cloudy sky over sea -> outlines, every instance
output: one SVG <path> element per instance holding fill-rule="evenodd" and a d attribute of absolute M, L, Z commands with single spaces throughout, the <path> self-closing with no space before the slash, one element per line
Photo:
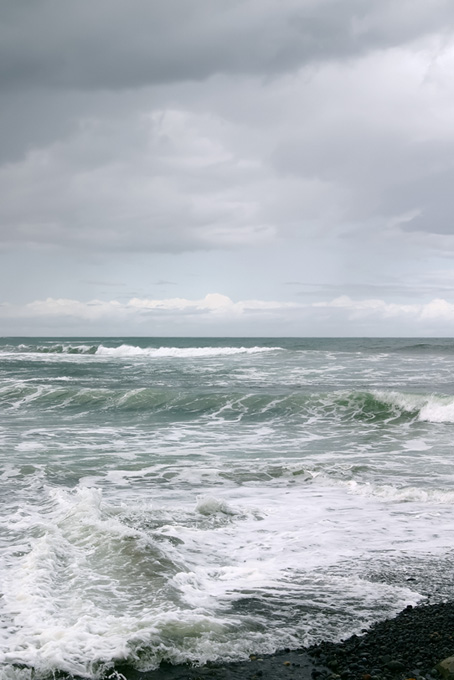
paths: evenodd
<path fill-rule="evenodd" d="M 75 0 L 2 0 L 0 7 L 0 326 L 2 335 L 118 334 L 136 335 L 453 335 L 454 329 L 454 5 L 450 0 Z"/>

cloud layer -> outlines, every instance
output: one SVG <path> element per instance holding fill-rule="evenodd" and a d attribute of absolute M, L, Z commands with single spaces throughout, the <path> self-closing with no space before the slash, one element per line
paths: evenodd
<path fill-rule="evenodd" d="M 277 300 L 286 311 L 319 302 L 318 315 L 330 315 L 340 334 L 351 332 L 353 313 L 327 299 L 381 300 L 384 306 L 427 305 L 436 298 L 450 303 L 454 246 L 453 194 L 454 110 L 454 6 L 447 0 L 415 0 L 396 3 L 389 0 L 171 0 L 152 2 L 141 0 L 36 0 L 32 4 L 6 0 L 0 8 L 0 86 L 3 92 L 0 125 L 0 300 L 18 309 L 37 298 L 96 300 L 112 309 L 132 299 L 158 299 L 155 281 L 171 281 L 175 297 L 202 301 L 211 289 L 233 300 Z M 401 321 L 428 317 L 396 315 L 396 331 L 403 332 Z M 293 314 L 289 329 L 296 333 L 306 333 Z M 58 306 L 62 329 L 73 318 Z M 270 316 L 262 330 L 272 332 Z M 112 300 L 112 286 L 117 286 L 119 296 Z M 108 331 L 111 317 L 102 313 Z"/>
<path fill-rule="evenodd" d="M 106 325 L 120 335 L 160 335 L 155 331 L 164 325 L 171 331 L 171 335 L 193 335 L 202 330 L 208 336 L 218 334 L 219 328 L 225 336 L 263 335 L 262 328 L 279 328 L 281 332 L 273 335 L 295 335 L 300 328 L 300 334 L 312 336 L 336 335 L 335 329 L 340 325 L 349 330 L 346 335 L 360 335 L 364 327 L 373 328 L 375 336 L 390 336 L 394 327 L 407 328 L 410 335 L 451 335 L 454 331 L 454 304 L 442 299 L 434 299 L 424 304 L 396 304 L 377 299 L 354 300 L 345 296 L 322 302 L 308 303 L 292 303 L 258 300 L 232 301 L 229 297 L 219 294 L 208 294 L 203 299 L 195 300 L 180 298 L 152 299 L 131 299 L 126 302 L 94 300 L 86 302 L 70 299 L 53 299 L 39 300 L 20 306 L 0 305 L 0 320 L 6 329 L 11 324 L 22 329 L 27 335 L 27 329 L 37 324 L 49 335 L 55 335 L 55 328 L 67 323 L 68 335 L 102 335 Z"/>
<path fill-rule="evenodd" d="M 12 89 L 46 87 L 86 89 L 130 89 L 154 84 L 205 79 L 215 74 L 270 76 L 296 70 L 308 64 L 349 58 L 407 43 L 433 33 L 447 35 L 454 26 L 454 9 L 449 0 L 405 0 L 397 4 L 391 0 L 236 0 L 169 0 L 151 3 L 145 0 L 81 0 L 77 2 L 50 0 L 19 3 L 15 0 L 4 0 L 0 14 L 2 33 L 0 57 L 0 86 Z"/>

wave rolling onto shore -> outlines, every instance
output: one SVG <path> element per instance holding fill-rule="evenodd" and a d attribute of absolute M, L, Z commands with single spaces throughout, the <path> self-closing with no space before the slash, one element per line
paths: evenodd
<path fill-rule="evenodd" d="M 325 640 L 335 642 L 418 603 L 452 600 L 452 559 L 454 506 L 452 446 L 454 419 L 454 343 L 448 340 L 258 339 L 22 338 L 1 340 L 0 437 L 2 513 L 0 519 L 0 660 L 2 677 L 14 680 L 44 679 L 61 672 L 78 677 L 99 678 L 121 667 L 123 673 L 153 670 L 164 660 L 174 664 L 236 661 L 284 648 L 295 649 Z"/>

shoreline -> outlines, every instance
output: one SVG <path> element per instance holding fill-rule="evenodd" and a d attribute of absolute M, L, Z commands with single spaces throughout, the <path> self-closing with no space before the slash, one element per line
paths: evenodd
<path fill-rule="evenodd" d="M 454 602 L 423 604 L 414 607 L 409 606 L 395 617 L 375 624 L 361 635 L 354 635 L 338 643 L 322 642 L 311 647 L 292 650 L 281 650 L 269 655 L 251 656 L 249 660 L 228 663 L 214 662 L 198 667 L 163 663 L 155 671 L 141 672 L 122 666 L 115 669 L 128 680 L 201 680 L 207 678 L 214 680 L 322 680 L 326 679 L 335 680 L 432 680 L 442 677 L 434 667 L 446 658 L 454 655 Z"/>

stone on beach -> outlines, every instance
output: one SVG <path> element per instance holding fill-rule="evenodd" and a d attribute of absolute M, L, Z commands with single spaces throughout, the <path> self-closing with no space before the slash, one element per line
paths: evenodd
<path fill-rule="evenodd" d="M 446 658 L 438 664 L 435 668 L 445 680 L 454 680 L 454 655 Z M 454 643 L 453 646 L 454 649 Z"/>

